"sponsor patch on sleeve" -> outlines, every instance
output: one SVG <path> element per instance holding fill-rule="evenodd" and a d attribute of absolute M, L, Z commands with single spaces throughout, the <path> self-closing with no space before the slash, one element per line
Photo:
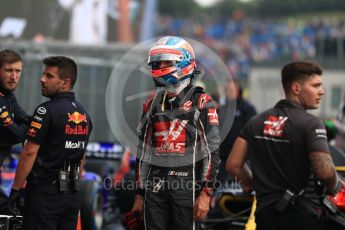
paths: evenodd
<path fill-rule="evenodd" d="M 217 125 L 219 124 L 218 115 L 216 109 L 208 109 L 208 113 L 209 121 L 211 125 Z"/>
<path fill-rule="evenodd" d="M 326 129 L 315 129 L 316 134 L 326 134 L 326 132 L 327 134 Z"/>
<path fill-rule="evenodd" d="M 315 132 L 317 137 L 327 139 L 327 133 L 326 129 L 315 129 Z"/>
<path fill-rule="evenodd" d="M 208 94 L 201 94 L 198 101 L 198 107 L 199 109 L 203 109 L 208 102 L 212 99 Z"/>
<path fill-rule="evenodd" d="M 4 122 L 3 126 L 8 126 L 12 124 L 13 124 L 13 120 L 11 118 L 7 117 Z"/>
<path fill-rule="evenodd" d="M 38 128 L 36 129 L 41 129 L 42 126 L 43 125 L 37 122 L 33 121 L 31 123 L 31 127 Z"/>
<path fill-rule="evenodd" d="M 36 111 L 38 114 L 42 115 L 46 114 L 46 108 L 41 106 L 42 107 L 38 107 Z"/>
<path fill-rule="evenodd" d="M 181 109 L 186 112 L 190 111 L 190 110 L 192 107 L 192 101 L 188 100 L 190 101 L 185 102 L 182 106 Z"/>
<path fill-rule="evenodd" d="M 37 133 L 35 129 L 31 128 L 27 131 L 27 135 L 31 137 L 35 138 Z"/>

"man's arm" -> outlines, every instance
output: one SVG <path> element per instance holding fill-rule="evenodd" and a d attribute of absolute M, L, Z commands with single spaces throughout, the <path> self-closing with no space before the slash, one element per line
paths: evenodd
<path fill-rule="evenodd" d="M 341 187 L 342 183 L 338 178 L 337 175 L 333 161 L 329 153 L 321 152 L 311 152 L 310 154 L 309 152 L 309 157 L 313 171 L 316 177 L 325 185 L 327 189 L 327 193 L 332 194 L 332 195 L 336 194 Z"/>
<path fill-rule="evenodd" d="M 144 200 L 143 198 L 146 191 L 146 184 L 150 166 L 148 158 L 149 159 L 150 158 L 146 152 L 147 151 L 146 149 L 150 143 L 148 143 L 149 140 L 151 136 L 151 132 L 149 126 L 148 128 L 148 124 L 145 124 L 140 134 L 139 135 L 139 142 L 137 150 L 136 164 L 135 168 L 136 180 L 136 192 L 134 204 L 132 208 L 132 211 L 138 211 L 142 213 L 143 211 L 144 204 Z"/>
<path fill-rule="evenodd" d="M 201 179 L 202 183 L 201 184 L 202 189 L 199 196 L 196 199 L 194 207 L 194 216 L 196 220 L 200 220 L 206 217 L 209 210 L 210 202 L 210 193 L 213 189 L 220 162 L 219 153 L 219 147 L 220 141 L 218 124 L 219 124 L 218 116 L 215 104 L 211 97 L 206 94 L 200 94 L 198 102 L 198 108 L 200 111 L 200 116 L 198 120 L 196 120 L 194 115 L 194 121 L 201 131 L 201 139 L 205 145 L 207 154 L 203 160 L 202 178 Z M 197 109 L 196 113 L 199 111 Z"/>
<path fill-rule="evenodd" d="M 2 131 L 0 132 L 4 132 L 4 137 L 7 142 L 12 145 L 19 143 L 23 141 L 24 141 L 26 129 L 27 128 L 26 124 L 20 123 L 11 115 L 6 106 L 0 106 L 0 127 L 2 127 Z"/>
<path fill-rule="evenodd" d="M 20 190 L 21 188 L 23 183 L 29 174 L 32 168 L 36 158 L 40 145 L 36 144 L 32 142 L 28 141 L 25 145 L 20 155 L 19 160 L 18 166 L 16 171 L 15 178 L 12 188 L 16 190 Z"/>
<path fill-rule="evenodd" d="M 237 177 L 241 183 L 243 190 L 247 192 L 252 190 L 252 173 L 247 164 L 246 163 L 248 157 L 247 150 L 247 142 L 244 138 L 238 137 L 235 142 L 227 160 L 226 165 L 226 170 L 233 176 Z"/>

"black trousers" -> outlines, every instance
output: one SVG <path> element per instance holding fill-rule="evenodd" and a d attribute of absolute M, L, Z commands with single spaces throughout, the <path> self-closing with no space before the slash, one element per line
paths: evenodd
<path fill-rule="evenodd" d="M 194 221 L 193 214 L 193 192 L 190 190 L 161 190 L 156 193 L 147 189 L 145 197 L 144 210 L 145 230 L 193 230 L 193 225 L 196 230 L 200 229 L 200 223 Z"/>
<path fill-rule="evenodd" d="M 80 198 L 79 194 L 69 192 L 63 193 L 59 192 L 58 187 L 58 183 L 50 183 L 45 185 L 38 188 L 28 189 L 26 191 L 23 225 L 25 230 L 48 230 L 75 230 L 77 224 L 78 214 L 80 207 Z"/>
<path fill-rule="evenodd" d="M 255 220 L 257 225 L 256 230 L 304 230 L 308 229 L 317 230 L 322 230 L 322 222 L 318 220 L 304 208 L 298 204 L 292 206 L 287 208 L 287 210 L 281 213 L 275 210 L 274 205 L 263 208 L 255 214 Z"/>

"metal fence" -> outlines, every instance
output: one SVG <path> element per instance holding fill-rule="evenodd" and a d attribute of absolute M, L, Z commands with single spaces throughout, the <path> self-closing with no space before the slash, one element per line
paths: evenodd
<path fill-rule="evenodd" d="M 130 47 L 125 45 L 112 45 L 105 47 L 89 47 L 77 46 L 62 42 L 51 42 L 40 44 L 25 41 L 3 40 L 0 43 L 0 49 L 13 49 L 19 52 L 23 59 L 23 71 L 19 85 L 15 93 L 19 102 L 30 115 L 38 105 L 48 99 L 41 96 L 41 86 L 39 80 L 44 66 L 42 62 L 42 58 L 52 55 L 65 55 L 74 59 L 78 66 L 78 79 L 74 89 L 77 98 L 87 109 L 93 122 L 94 128 L 90 139 L 94 141 L 107 141 L 112 142 L 116 140 L 109 127 L 105 109 L 105 92 L 107 84 L 116 63 Z M 130 122 L 134 130 L 139 119 L 139 114 L 128 113 L 126 115 Z M 145 85 L 149 78 L 140 78 L 137 75 L 134 81 L 127 84 L 140 85 Z M 144 98 L 128 105 L 134 109 L 127 108 L 128 111 L 138 108 L 143 103 Z M 142 50 L 142 55 L 146 55 L 147 50 Z"/>

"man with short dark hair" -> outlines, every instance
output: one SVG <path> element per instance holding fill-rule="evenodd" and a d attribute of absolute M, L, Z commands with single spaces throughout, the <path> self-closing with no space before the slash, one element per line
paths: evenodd
<path fill-rule="evenodd" d="M 309 109 L 317 109 L 324 94 L 321 77 L 322 73 L 321 66 L 315 62 L 305 61 L 297 61 L 284 66 L 281 73 L 286 99 L 280 101 L 272 108 L 251 119 L 242 130 L 233 147 L 226 164 L 228 172 L 239 179 L 244 190 L 249 192 L 252 188 L 256 191 L 257 201 L 256 219 L 257 230 L 284 229 L 322 229 L 319 219 L 321 212 L 321 205 L 319 199 L 320 195 L 317 178 L 326 189 L 326 194 L 336 194 L 342 187 L 342 182 L 338 179 L 332 159 L 329 152 L 325 127 L 322 121 L 305 111 Z M 251 162 L 251 169 L 245 164 L 248 158 Z"/>
<path fill-rule="evenodd" d="M 74 93 L 70 92 L 77 77 L 77 67 L 75 63 L 72 59 L 62 56 L 53 56 L 44 59 L 45 68 L 41 77 L 42 95 L 50 98 L 50 100 L 38 106 L 34 113 L 32 121 L 27 133 L 27 141 L 21 154 L 18 165 L 10 197 L 10 204 L 15 200 L 26 178 L 27 178 L 25 207 L 24 212 L 24 229 L 69 229 L 74 230 L 76 227 L 78 212 L 80 208 L 79 183 L 79 178 L 81 171 L 81 167 L 92 126 L 90 118 L 86 111 L 81 104 L 76 101 Z"/>
<path fill-rule="evenodd" d="M 10 50 L 2 50 L 0 53 L 0 167 L 4 160 L 10 152 L 11 146 L 20 142 L 24 142 L 25 134 L 26 129 L 30 119 L 25 112 L 18 103 L 16 98 L 13 92 L 14 92 L 20 79 L 22 70 L 22 60 L 19 54 L 14 51 Z"/>

